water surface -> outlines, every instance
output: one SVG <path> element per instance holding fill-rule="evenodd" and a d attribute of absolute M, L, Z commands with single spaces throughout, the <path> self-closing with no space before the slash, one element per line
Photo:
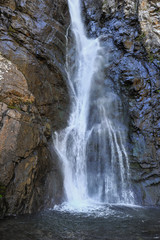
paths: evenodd
<path fill-rule="evenodd" d="M 33 215 L 16 217 L 10 217 L 0 221 L 0 240 L 5 240 L 64 240 L 62 239 L 71 240 L 126 240 L 160 239 L 160 208 L 144 208 L 136 207 L 114 206 L 102 206 L 92 210 L 91 209 L 87 212 L 72 212 L 52 210 L 41 213 L 37 215 Z"/>

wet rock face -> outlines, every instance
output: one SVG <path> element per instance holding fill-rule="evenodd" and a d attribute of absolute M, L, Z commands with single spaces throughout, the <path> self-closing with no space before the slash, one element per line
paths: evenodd
<path fill-rule="evenodd" d="M 159 45 L 160 44 L 159 29 L 160 20 L 158 11 L 159 7 L 159 1 L 132 1 L 128 0 L 124 1 L 108 0 L 97 1 L 83 0 L 82 8 L 85 15 L 86 28 L 89 36 L 94 37 L 100 37 L 101 43 L 104 49 L 105 54 L 103 55 L 105 64 L 105 83 L 106 87 L 109 85 L 117 92 L 122 99 L 126 114 L 125 117 L 129 127 L 129 136 L 128 149 L 130 160 L 133 189 L 135 193 L 136 203 L 144 205 L 160 205 L 160 166 L 159 162 L 160 156 L 160 113 L 160 70 Z"/>
<path fill-rule="evenodd" d="M 65 63 L 66 45 L 65 33 L 69 23 L 69 14 L 66 0 L 39 0 L 33 1 L 27 0 L 0 0 L 0 143 L 0 213 L 30 213 L 41 209 L 44 205 L 49 206 L 52 198 L 54 204 L 62 199 L 62 178 L 56 160 L 56 156 L 52 156 L 49 147 L 52 140 L 52 129 L 57 130 L 63 127 L 66 123 L 68 112 L 69 101 L 68 92 L 66 84 L 66 75 L 64 67 Z"/>

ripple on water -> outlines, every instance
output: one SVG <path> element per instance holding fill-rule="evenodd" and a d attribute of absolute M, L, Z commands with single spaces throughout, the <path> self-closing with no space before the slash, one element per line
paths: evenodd
<path fill-rule="evenodd" d="M 63 205 L 55 207 L 55 210 L 49 210 L 37 215 L 33 215 L 14 217 L 7 218 L 0 221 L 0 240 L 17 240 L 21 239 L 26 240 L 141 240 L 160 239 L 160 208 L 147 208 L 116 205 L 109 205 L 97 204 L 97 207 L 90 206 L 80 210 L 71 208 L 64 203 Z"/>

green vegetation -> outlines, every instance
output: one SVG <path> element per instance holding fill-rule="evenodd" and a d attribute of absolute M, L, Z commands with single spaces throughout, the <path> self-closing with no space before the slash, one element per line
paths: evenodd
<path fill-rule="evenodd" d="M 149 62 L 151 62 L 151 63 L 155 60 L 157 60 L 159 62 L 156 64 L 160 65 L 160 57 L 155 54 L 154 54 L 150 52 L 148 52 L 148 56 L 147 57 Z"/>
<path fill-rule="evenodd" d="M 34 102 L 34 100 L 29 99 L 25 102 L 24 103 L 28 105 L 35 103 Z"/>
<path fill-rule="evenodd" d="M 135 40 L 138 41 L 143 41 L 144 40 L 146 36 L 144 32 L 142 32 L 138 37 L 137 36 Z"/>
<path fill-rule="evenodd" d="M 151 84 L 151 80 L 149 79 L 146 81 Z"/>
<path fill-rule="evenodd" d="M 10 25 L 8 29 L 9 32 L 16 33 L 16 30 Z"/>
<path fill-rule="evenodd" d="M 154 92 L 159 93 L 160 93 L 160 89 L 158 89 Z"/>
<path fill-rule="evenodd" d="M 20 107 L 16 105 L 8 105 L 8 108 L 11 109 L 15 109 L 19 111 L 21 111 Z"/>
<path fill-rule="evenodd" d="M 148 56 L 147 54 L 148 61 L 152 63 L 155 59 L 156 60 L 159 61 L 155 64 L 160 65 L 160 57 L 150 51 L 150 49 L 147 49 Z M 144 32 L 142 32 L 139 36 L 135 38 L 136 41 L 143 42 L 145 40 L 146 36 Z"/>
<path fill-rule="evenodd" d="M 2 185 L 0 185 L 0 199 L 2 199 L 3 198 L 5 193 L 6 187 Z"/>
<path fill-rule="evenodd" d="M 154 54 L 150 53 L 149 53 L 147 57 L 148 57 L 148 61 L 152 63 L 153 62 L 155 58 Z"/>

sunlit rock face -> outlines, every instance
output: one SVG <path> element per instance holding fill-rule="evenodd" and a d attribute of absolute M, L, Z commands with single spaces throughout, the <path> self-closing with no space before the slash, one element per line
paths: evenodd
<path fill-rule="evenodd" d="M 61 117 L 61 122 L 63 126 L 64 115 L 63 110 L 60 110 L 64 106 L 61 106 L 62 102 L 66 104 L 65 109 L 68 101 L 65 79 L 66 75 L 64 68 L 66 48 L 66 38 L 65 40 L 66 29 L 69 23 L 67 1 L 53 1 L 51 0 L 47 1 L 37 0 L 35 1 L 3 1 L 0 6 L 1 18 L 0 52 L 8 59 L 18 66 L 18 68 L 25 76 L 27 80 L 29 88 L 32 92 L 37 100 L 36 102 L 40 113 L 52 119 L 56 128 L 57 128 L 56 123 Z M 57 105 L 58 111 L 52 106 L 53 101 Z M 61 86 L 61 91 L 57 90 Z"/>
<path fill-rule="evenodd" d="M 51 200 L 55 203 L 60 202 L 62 195 L 62 178 L 56 162 L 56 156 L 52 156 L 49 147 L 51 141 L 52 129 L 57 130 L 65 125 L 67 120 L 69 100 L 66 82 L 65 64 L 66 46 L 66 30 L 69 24 L 69 16 L 67 2 L 66 0 L 53 1 L 49 0 L 45 1 L 41 0 L 31 1 L 14 0 L 10 1 L 6 0 L 1 0 L 0 3 L 0 144 L 0 213 L 30 213 L 38 210 L 46 206 L 50 206 Z"/>
<path fill-rule="evenodd" d="M 128 150 L 132 175 L 132 182 L 136 200 L 138 204 L 147 205 L 159 205 L 160 201 L 159 197 L 160 193 L 160 168 L 159 164 L 160 154 L 160 127 L 159 123 L 160 119 L 160 72 L 159 43 L 160 45 L 159 28 L 160 21 L 159 16 L 159 1 L 132 1 L 128 0 L 124 1 L 106 0 L 99 1 L 83 0 L 82 8 L 85 16 L 86 27 L 89 37 L 95 37 L 99 36 L 106 55 L 105 62 L 106 62 L 105 77 L 104 81 L 106 85 L 111 84 L 114 90 L 118 93 L 122 100 L 126 113 L 125 118 L 129 128 L 128 145 Z"/>
<path fill-rule="evenodd" d="M 144 35 L 144 42 L 146 47 L 148 51 L 153 51 L 154 54 L 159 55 L 160 55 L 159 49 L 160 43 L 160 2 L 155 0 L 147 1 L 149 0 L 141 0 L 139 4 L 139 13 L 138 15 L 141 28 Z"/>

